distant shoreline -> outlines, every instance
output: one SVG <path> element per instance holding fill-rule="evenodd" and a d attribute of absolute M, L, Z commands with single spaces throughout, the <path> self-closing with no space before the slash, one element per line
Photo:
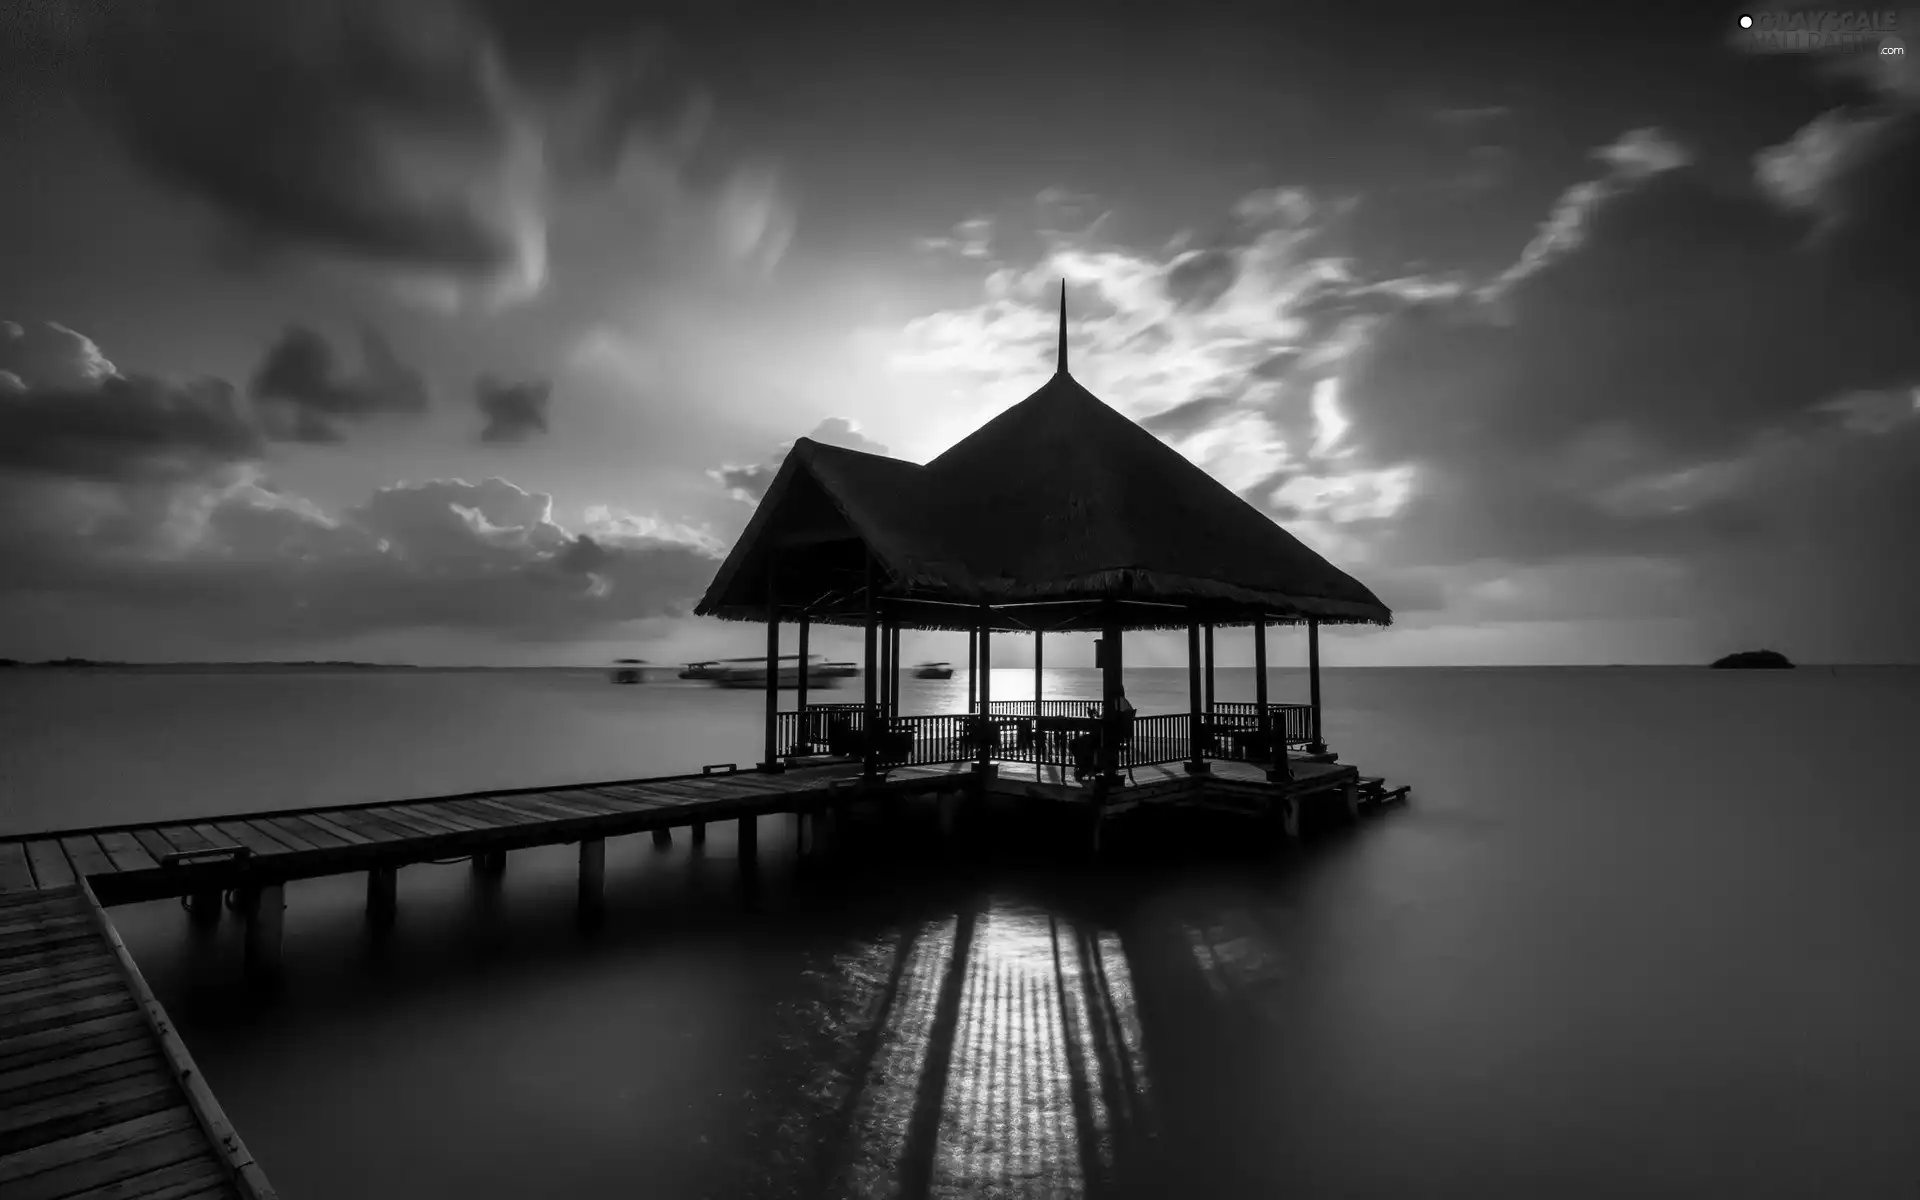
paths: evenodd
<path fill-rule="evenodd" d="M 35 672 L 154 673 L 415 673 L 602 672 L 618 668 L 603 664 L 550 664 L 529 666 L 398 664 L 343 661 L 141 662 L 66 659 L 35 662 L 0 659 L 0 671 Z M 1402 670 L 1476 672 L 1548 670 L 1593 671 L 1630 670 L 1715 671 L 1711 665 L 1683 663 L 1618 663 L 1610 664 L 1580 664 L 1324 665 L 1328 671 Z M 1800 663 L 1801 669 L 1864 669 L 1920 667 L 1920 663 Z M 627 663 L 619 665 L 654 675 L 679 672 L 679 664 Z M 1165 671 L 1186 673 L 1185 665 L 1131 667 L 1129 671 Z M 1273 664 L 1273 670 L 1305 672 L 1305 664 Z M 1251 666 L 1220 665 L 1219 670 L 1252 671 Z M 1021 665 L 995 669 L 1006 671 L 1031 669 Z M 1090 666 L 1058 668 L 1066 670 L 1095 670 Z"/>

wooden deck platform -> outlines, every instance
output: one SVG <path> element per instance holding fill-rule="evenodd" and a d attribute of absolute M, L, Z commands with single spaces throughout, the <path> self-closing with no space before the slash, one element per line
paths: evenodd
<path fill-rule="evenodd" d="M 70 884 L 0 897 L 0 1196 L 20 1200 L 113 1196 L 144 1200 L 201 1200 L 213 1197 L 265 1198 L 274 1194 L 219 1109 L 92 894 L 82 885 Z"/>

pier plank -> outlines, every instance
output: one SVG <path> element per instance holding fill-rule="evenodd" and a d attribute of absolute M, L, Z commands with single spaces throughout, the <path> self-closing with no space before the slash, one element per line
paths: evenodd
<path fill-rule="evenodd" d="M 520 810 L 498 808 L 488 803 L 472 799 L 463 798 L 458 800 L 442 801 L 442 805 L 480 821 L 491 822 L 494 830 L 511 830 L 545 822 L 547 818 Z"/>
<path fill-rule="evenodd" d="M 183 1133 L 191 1134 L 195 1128 L 192 1115 L 181 1107 L 135 1118 L 54 1141 L 0 1159 L 0 1186 L 6 1186 L 10 1197 L 21 1181 L 66 1167 L 112 1156 L 126 1148 L 169 1135 Z"/>
<path fill-rule="evenodd" d="M 373 839 L 376 844 L 408 841 L 422 836 L 417 830 L 394 821 L 371 809 L 335 810 L 329 814 L 336 822 L 362 832 Z"/>
<path fill-rule="evenodd" d="M 26 843 L 27 855 L 34 874 L 37 886 L 42 889 L 63 888 L 73 884 L 75 875 L 62 847 L 55 840 L 36 840 Z"/>
<path fill-rule="evenodd" d="M 190 1163 L 197 1172 L 215 1165 L 193 1128 L 153 1128 L 152 1121 L 172 1117 L 165 1112 L 119 1124 L 118 1129 L 139 1122 L 150 1122 L 142 1136 L 113 1145 L 111 1153 L 66 1161 L 23 1179 L 9 1188 L 9 1200 L 51 1200 L 71 1196 L 95 1196 L 103 1194 L 124 1197 L 143 1197 L 152 1194 L 155 1174 Z"/>
<path fill-rule="evenodd" d="M 212 841 L 195 827 L 187 824 L 170 824 L 154 828 L 153 832 L 163 839 L 175 852 L 188 853 L 213 849 L 220 844 Z"/>
<path fill-rule="evenodd" d="M 432 831 L 433 836 L 461 834 L 472 832 L 467 826 L 418 805 L 407 805 L 398 808 L 382 810 L 382 815 L 397 818 L 403 817 L 410 825 L 423 826 Z"/>
<path fill-rule="evenodd" d="M 139 829 L 131 832 L 136 839 L 157 864 L 176 850 L 156 829 Z"/>
<path fill-rule="evenodd" d="M 349 840 L 318 825 L 297 814 L 290 814 L 285 816 L 273 818 L 272 825 L 282 827 L 297 835 L 317 849 L 330 850 L 353 845 Z"/>
<path fill-rule="evenodd" d="M 600 816 L 605 814 L 579 805 L 569 804 L 542 793 L 520 794 L 501 798 L 500 802 L 518 808 L 547 815 L 555 820 L 567 821 Z"/>
<path fill-rule="evenodd" d="M 211 829 L 223 839 L 225 844 L 244 846 L 257 856 L 266 857 L 275 857 L 290 853 L 290 848 L 283 843 L 261 833 L 244 821 L 222 821 L 212 824 Z"/>
<path fill-rule="evenodd" d="M 352 829 L 345 824 L 333 819 L 328 813 L 316 810 L 302 814 L 301 819 L 318 829 L 332 834 L 349 844 L 362 846 L 375 844 L 377 839 L 363 832 Z"/>
<path fill-rule="evenodd" d="M 677 806 L 683 801 L 666 799 L 657 795 L 649 795 L 622 788 L 595 786 L 585 790 L 619 801 L 628 807 L 629 811 L 644 811 L 656 808 Z"/>
<path fill-rule="evenodd" d="M 281 818 L 251 818 L 242 823 L 262 836 L 288 847 L 292 852 L 310 852 L 321 848 L 316 842 L 293 828 Z"/>
<path fill-rule="evenodd" d="M 518 825 L 545 824 L 563 820 L 572 820 L 572 817 L 557 817 L 547 812 L 530 807 L 516 807 L 508 803 L 509 798 L 472 797 L 461 802 L 492 812 L 502 814 Z"/>
<path fill-rule="evenodd" d="M 244 844 L 229 834 L 223 832 L 212 823 L 196 823 L 190 828 L 205 844 L 201 849 L 223 849 L 243 846 Z"/>
<path fill-rule="evenodd" d="M 585 809 L 600 815 L 615 815 L 630 812 L 630 808 L 610 798 L 596 795 L 583 789 L 566 789 L 541 793 L 542 798 L 558 801 L 572 807 Z"/>
<path fill-rule="evenodd" d="M 80 875 L 113 874 L 118 870 L 93 836 L 85 834 L 60 837 L 60 843 L 76 873 Z"/>
<path fill-rule="evenodd" d="M 376 811 L 366 811 L 355 815 L 377 820 L 397 829 L 403 833 L 403 840 L 416 838 L 435 839 L 447 836 L 450 830 L 405 812 L 401 806 L 390 807 L 384 806 Z"/>
<path fill-rule="evenodd" d="M 33 873 L 29 864 L 25 844 L 18 842 L 0 843 L 0 892 L 25 891 L 37 890 Z"/>
<path fill-rule="evenodd" d="M 56 962 L 47 962 L 24 956 L 0 961 L 0 999 L 64 978 L 76 978 L 95 971 L 112 969 L 116 966 L 111 955 L 91 949 L 87 954 Z"/>
<path fill-rule="evenodd" d="M 124 831 L 106 831 L 97 835 L 96 839 L 117 869 L 121 871 L 141 871 L 158 869 L 158 862 L 151 856 L 131 833 Z"/>
<path fill-rule="evenodd" d="M 408 806 L 412 809 L 463 832 L 484 832 L 494 827 L 475 817 L 461 812 L 441 803 L 427 803 Z"/>
<path fill-rule="evenodd" d="M 146 1074 L 121 1080 L 95 1090 L 47 1098 L 33 1103 L 0 1107 L 0 1154 L 8 1154 L 111 1123 L 166 1110 L 180 1103 L 175 1081 L 156 1061 Z"/>
<path fill-rule="evenodd" d="M 128 1040 L 146 1040 L 151 1036 L 143 1013 L 134 1011 L 94 1019 L 23 1035 L 0 1038 L 0 1070 L 9 1070 Z"/>

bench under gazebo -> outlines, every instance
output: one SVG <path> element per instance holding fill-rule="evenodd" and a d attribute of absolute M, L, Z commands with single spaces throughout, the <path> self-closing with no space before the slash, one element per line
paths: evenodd
<path fill-rule="evenodd" d="M 1298 760 L 1330 761 L 1321 726 L 1318 630 L 1324 624 L 1390 625 L 1392 613 L 1371 592 L 1163 442 L 1091 394 L 1068 373 L 1063 284 L 1057 371 L 1042 387 L 923 466 L 799 438 L 695 611 L 701 615 L 766 623 L 769 665 L 762 770 L 821 755 L 864 760 L 869 778 L 896 768 L 972 763 L 985 775 L 1004 763 L 1030 763 L 1037 776 L 1056 766 L 1064 784 L 1072 747 L 1094 753 L 1085 781 L 1098 796 L 1125 785 L 1133 768 L 1174 764 L 1201 775 L 1215 762 L 1256 763 L 1272 782 L 1286 782 Z M 812 625 L 854 626 L 865 631 L 864 699 L 858 704 L 808 704 L 804 671 L 793 711 L 780 710 L 776 669 L 782 622 L 795 623 L 803 662 Z M 970 694 L 967 711 L 918 717 L 899 714 L 901 630 L 968 631 Z M 1125 630 L 1186 630 L 1190 703 L 1186 713 L 1122 716 L 1114 707 L 1122 686 Z M 1045 701 L 1038 690 L 1047 633 L 1096 632 L 1101 696 Z M 1268 703 L 1266 633 L 1269 625 L 1305 625 L 1311 699 L 1307 705 Z M 1251 704 L 1214 701 L 1213 634 L 1220 627 L 1253 629 L 1256 698 Z M 1031 700 L 991 696 L 990 632 L 1034 636 L 1035 694 Z"/>

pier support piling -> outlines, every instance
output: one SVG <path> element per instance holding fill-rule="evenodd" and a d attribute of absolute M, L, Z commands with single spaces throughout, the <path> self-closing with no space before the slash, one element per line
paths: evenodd
<path fill-rule="evenodd" d="M 1280 802 L 1280 823 L 1286 838 L 1297 840 L 1302 837 L 1304 828 L 1304 809 L 1299 797 L 1287 794 Z"/>
<path fill-rule="evenodd" d="M 596 922 L 604 913 L 605 840 L 601 838 L 583 840 L 579 846 L 578 916 L 583 923 Z"/>
<path fill-rule="evenodd" d="M 189 897 L 187 905 L 191 924 L 201 928 L 209 928 L 218 924 L 221 910 L 222 894 L 219 890 L 193 892 Z"/>
<path fill-rule="evenodd" d="M 503 850 L 481 852 L 475 855 L 472 861 L 474 873 L 483 877 L 496 878 L 504 874 L 506 867 L 507 853 Z"/>
<path fill-rule="evenodd" d="M 757 818 L 753 816 L 744 816 L 738 819 L 737 845 L 739 858 L 744 862 L 750 862 L 757 857 Z"/>
<path fill-rule="evenodd" d="M 691 827 L 690 840 L 692 846 L 699 847 L 704 846 L 706 839 L 706 822 L 694 822 Z"/>
<path fill-rule="evenodd" d="M 257 980 L 270 982 L 278 978 L 281 968 L 281 952 L 285 905 L 283 884 L 277 882 L 259 886 L 250 892 L 245 915 L 244 957 L 247 973 Z"/>
<path fill-rule="evenodd" d="M 370 868 L 367 878 L 366 915 L 368 923 L 377 930 L 385 930 L 393 925 L 397 911 L 397 868 L 389 864 Z"/>
<path fill-rule="evenodd" d="M 672 833 L 669 828 L 662 827 L 652 830 L 652 844 L 657 848 L 669 848 L 673 845 Z"/>

